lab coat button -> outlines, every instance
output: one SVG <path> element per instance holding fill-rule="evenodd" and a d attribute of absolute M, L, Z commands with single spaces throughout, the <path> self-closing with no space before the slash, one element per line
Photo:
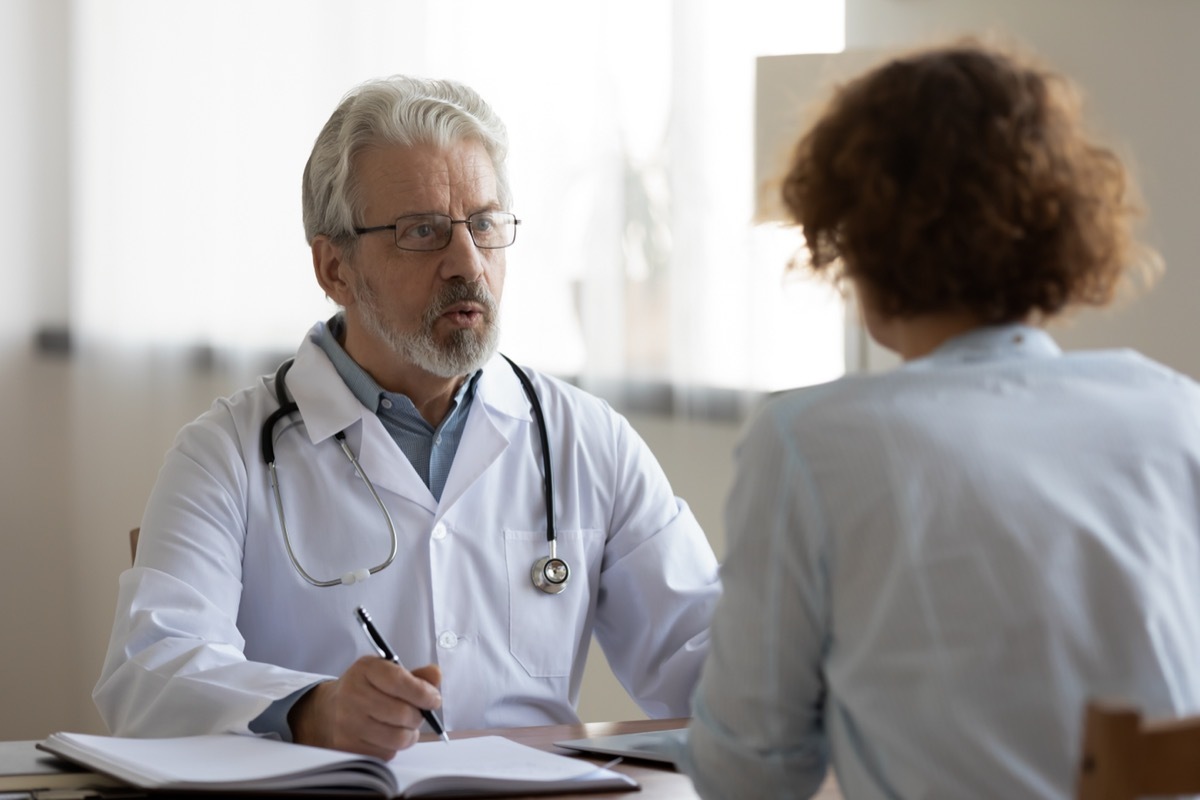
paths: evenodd
<path fill-rule="evenodd" d="M 450 631 L 443 631 L 438 638 L 438 645 L 445 649 L 452 649 L 457 646 L 458 638 L 454 632 Z"/>
<path fill-rule="evenodd" d="M 440 523 L 434 527 L 432 534 L 432 538 L 439 541 L 443 539 L 447 536 L 447 530 L 444 524 Z"/>

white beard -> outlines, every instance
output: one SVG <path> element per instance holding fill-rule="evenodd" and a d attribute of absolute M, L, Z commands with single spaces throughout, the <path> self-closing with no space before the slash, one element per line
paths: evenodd
<path fill-rule="evenodd" d="M 453 378 L 472 373 L 482 367 L 497 350 L 499 336 L 498 305 L 485 283 L 448 282 L 426 309 L 419 332 L 399 331 L 382 309 L 376 292 L 360 274 L 356 273 L 355 295 L 360 316 L 365 328 L 387 344 L 397 357 L 431 374 L 444 378 Z M 448 307 L 459 302 L 474 302 L 484 307 L 484 319 L 481 329 L 456 329 L 445 342 L 439 342 L 434 332 L 434 325 Z"/>

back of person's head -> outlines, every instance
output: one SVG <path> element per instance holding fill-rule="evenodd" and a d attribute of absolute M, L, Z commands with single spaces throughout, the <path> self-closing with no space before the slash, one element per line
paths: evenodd
<path fill-rule="evenodd" d="M 1130 229 L 1137 212 L 1133 182 L 1115 152 L 1091 140 L 1083 129 L 1079 94 L 1067 79 L 1016 54 L 971 41 L 916 52 L 887 62 L 838 88 L 826 108 L 798 144 L 783 185 L 784 202 L 806 238 L 813 269 L 865 284 L 880 314 L 899 317 L 948 312 L 970 314 L 984 324 L 1052 316 L 1072 304 L 1108 304 L 1131 264 L 1135 246 Z"/>
<path fill-rule="evenodd" d="M 340 243 L 352 240 L 354 227 L 362 224 L 354 164 L 356 155 L 365 147 L 384 145 L 434 145 L 442 148 L 466 140 L 479 141 L 488 153 L 496 174 L 500 202 L 506 210 L 512 203 L 505 165 L 508 143 L 505 125 L 486 102 L 473 89 L 454 81 L 395 76 L 363 83 L 347 93 L 318 136 L 304 171 L 302 194 L 303 220 L 308 243 L 321 233 Z"/>

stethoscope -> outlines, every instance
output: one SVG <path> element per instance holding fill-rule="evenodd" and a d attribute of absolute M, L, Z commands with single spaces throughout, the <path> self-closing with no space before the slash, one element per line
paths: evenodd
<path fill-rule="evenodd" d="M 299 413 L 298 405 L 287 397 L 286 375 L 294 360 L 288 358 L 275 373 L 275 391 L 280 407 L 265 419 L 261 433 L 261 453 L 270 473 L 270 480 L 286 550 L 293 566 L 308 583 L 318 587 L 328 587 L 358 583 L 383 570 L 393 562 L 398 550 L 398 535 L 391 516 L 375 488 L 346 442 L 345 431 L 339 431 L 334 437 L 359 477 L 367 487 L 383 515 L 390 533 L 391 543 L 388 557 L 376 566 L 351 571 L 335 579 L 321 580 L 310 574 L 297 559 L 290 540 L 276 468 L 273 440 L 274 429 L 282 418 Z M 543 466 L 543 482 L 547 515 L 547 535 L 549 554 L 535 561 L 530 569 L 533 586 L 548 594 L 558 594 L 564 590 L 571 574 L 567 562 L 557 556 L 553 485 L 549 444 L 545 419 L 539 399 L 529 377 L 515 362 L 501 354 L 513 369 L 531 403 L 540 436 Z"/>

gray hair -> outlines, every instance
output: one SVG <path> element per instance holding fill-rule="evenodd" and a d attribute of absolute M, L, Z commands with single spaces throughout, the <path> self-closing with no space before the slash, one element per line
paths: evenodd
<path fill-rule="evenodd" d="M 342 243 L 352 238 L 354 227 L 361 225 L 359 192 L 353 168 L 355 156 L 366 146 L 381 144 L 417 145 L 428 144 L 444 147 L 463 140 L 476 140 L 484 146 L 495 170 L 501 207 L 510 209 L 512 199 L 505 166 L 508 143 L 505 125 L 486 102 L 472 89 L 456 81 L 396 76 L 365 82 L 346 94 L 317 137 L 303 174 L 302 205 L 306 239 L 311 244 L 315 237 L 322 234 Z"/>

